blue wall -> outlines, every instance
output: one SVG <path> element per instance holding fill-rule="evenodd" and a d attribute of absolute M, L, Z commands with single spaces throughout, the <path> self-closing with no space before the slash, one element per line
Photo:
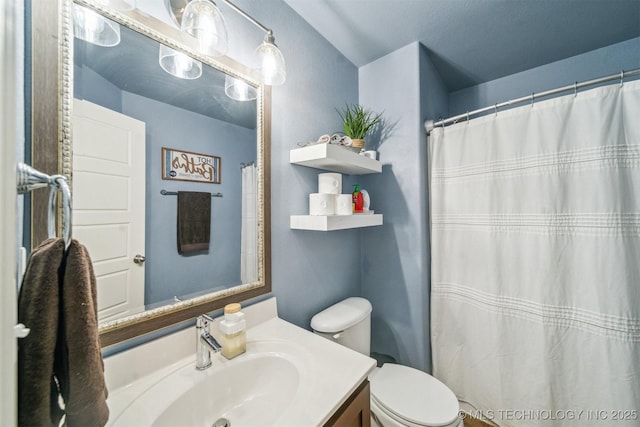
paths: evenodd
<path fill-rule="evenodd" d="M 84 66 L 80 66 L 76 63 L 74 66 L 74 97 L 80 99 L 86 100 L 102 106 L 111 110 L 122 113 L 122 91 L 117 87 L 89 68 Z"/>
<path fill-rule="evenodd" d="M 426 136 L 421 124 L 423 115 L 427 112 L 438 113 L 446 110 L 446 96 L 441 82 L 430 62 L 423 47 L 417 41 L 359 69 L 360 103 L 376 111 L 384 111 L 385 123 L 379 141 L 370 141 L 377 147 L 383 167 L 383 174 L 366 176 L 363 183 L 371 195 L 373 209 L 384 214 L 384 226 L 362 231 L 362 293 L 373 304 L 372 351 L 389 355 L 399 362 L 427 371 L 431 370 L 431 357 L 427 338 L 429 334 L 429 271 L 426 163 Z M 430 93 L 433 100 L 428 102 Z"/>
<path fill-rule="evenodd" d="M 598 49 L 518 73 L 461 90 L 449 94 L 449 112 L 448 116 L 452 116 L 521 97 L 551 89 L 574 84 L 576 81 L 581 82 L 640 67 L 640 37 Z M 427 118 L 437 120 L 438 116 L 431 116 Z"/>
<path fill-rule="evenodd" d="M 256 130 L 229 124 L 140 96 L 122 91 L 89 69 L 76 66 L 74 72 L 74 96 L 81 98 L 145 122 L 146 126 L 146 176 L 145 255 L 147 260 L 145 266 L 145 304 L 149 305 L 203 291 L 223 288 L 225 284 L 240 284 L 241 172 L 239 166 L 242 162 L 247 163 L 256 159 L 255 142 Z M 176 234 L 177 200 L 176 196 L 162 196 L 159 191 L 164 188 L 169 191 L 192 191 L 223 192 L 224 198 L 212 198 L 211 242 L 209 251 L 186 256 L 177 254 Z M 221 185 L 161 180 L 161 147 L 176 148 L 194 152 L 221 156 L 222 174 Z"/>
<path fill-rule="evenodd" d="M 272 275 L 273 293 L 278 299 L 279 314 L 282 318 L 309 330 L 310 319 L 315 313 L 344 298 L 360 294 L 360 230 L 321 232 L 294 230 L 289 229 L 289 215 L 308 213 L 308 193 L 317 192 L 317 175 L 323 171 L 289 164 L 289 151 L 297 147 L 298 142 L 318 139 L 320 135 L 341 130 L 340 120 L 336 110 L 348 103 L 358 103 L 358 70 L 286 4 L 280 1 L 263 1 L 237 0 L 237 5 L 261 22 L 272 28 L 278 45 L 286 59 L 287 79 L 284 85 L 272 88 L 271 166 L 272 170 L 271 195 Z M 228 27 L 233 30 L 229 55 L 246 64 L 250 64 L 252 52 L 265 35 L 232 12 L 228 13 Z M 356 178 L 343 176 L 343 192 L 349 192 Z"/>
<path fill-rule="evenodd" d="M 228 284 L 240 284 L 240 241 L 242 188 L 240 164 L 256 160 L 256 131 L 217 120 L 130 93 L 123 92 L 123 113 L 146 123 L 146 257 L 145 302 L 158 302 L 172 299 L 174 295 L 181 297 L 207 289 L 219 289 Z M 210 247 L 208 251 L 185 255 L 177 254 L 176 234 L 177 212 L 177 196 L 161 196 L 160 189 L 171 191 L 223 192 L 223 198 L 212 198 Z M 161 147 L 174 148 L 221 157 L 221 184 L 214 184 L 161 180 Z"/>

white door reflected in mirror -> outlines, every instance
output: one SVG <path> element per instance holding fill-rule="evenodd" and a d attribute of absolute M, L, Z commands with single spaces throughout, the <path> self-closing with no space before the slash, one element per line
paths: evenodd
<path fill-rule="evenodd" d="M 136 260 L 145 249 L 145 123 L 89 102 L 76 99 L 74 103 L 73 132 L 74 148 L 73 152 L 74 200 L 73 218 L 74 236 L 86 246 L 91 256 L 97 281 L 98 305 L 98 317 L 101 322 L 141 312 L 144 308 L 145 277 L 144 258 Z"/>

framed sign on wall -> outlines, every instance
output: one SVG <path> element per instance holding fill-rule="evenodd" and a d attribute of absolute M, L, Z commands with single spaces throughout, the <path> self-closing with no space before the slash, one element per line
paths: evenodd
<path fill-rule="evenodd" d="M 162 150 L 162 179 L 167 180 L 191 181 L 204 183 L 221 184 L 221 157 L 191 152 L 176 149 L 163 147 Z"/>

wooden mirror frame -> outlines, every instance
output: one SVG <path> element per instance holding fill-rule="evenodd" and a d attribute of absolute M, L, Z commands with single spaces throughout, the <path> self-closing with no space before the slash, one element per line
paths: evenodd
<path fill-rule="evenodd" d="M 249 68 L 228 57 L 213 59 L 198 53 L 196 43 L 177 29 L 138 10 L 124 11 L 110 10 L 90 0 L 33 0 L 31 26 L 32 42 L 31 67 L 32 75 L 31 106 L 31 166 L 47 174 L 61 174 L 67 177 L 73 189 L 72 172 L 72 149 L 73 61 L 73 46 L 72 8 L 74 3 L 90 8 L 116 22 L 172 48 L 183 51 L 193 58 L 234 77 L 242 79 L 257 88 L 257 136 L 262 143 L 257 145 L 259 228 L 258 232 L 259 278 L 257 282 L 241 285 L 106 323 L 99 328 L 102 347 L 107 346 L 193 318 L 198 315 L 222 308 L 225 304 L 242 301 L 271 292 L 270 180 L 271 88 L 261 84 L 251 77 Z M 32 249 L 47 238 L 47 192 L 31 192 L 31 245 Z"/>

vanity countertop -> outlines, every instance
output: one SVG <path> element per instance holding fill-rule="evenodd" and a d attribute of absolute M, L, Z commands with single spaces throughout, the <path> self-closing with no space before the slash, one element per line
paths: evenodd
<path fill-rule="evenodd" d="M 249 360 L 258 353 L 264 351 L 293 361 L 299 374 L 299 382 L 293 399 L 272 424 L 279 426 L 322 426 L 367 377 L 375 365 L 375 360 L 337 344 L 283 320 L 278 317 L 275 297 L 243 309 L 247 322 L 247 352 L 229 361 L 219 354 L 212 355 L 213 367 L 194 374 L 190 372 L 191 367 L 195 371 L 195 328 L 190 328 L 105 358 L 105 373 L 110 393 L 108 401 L 111 413 L 108 425 L 113 427 L 131 425 L 125 422 L 136 408 L 136 401 L 144 400 L 143 396 L 175 372 L 188 370 L 189 375 L 216 375 L 216 371 L 236 363 Z M 215 323 L 211 327 L 213 336 L 218 327 Z M 145 415 L 141 415 L 137 420 L 142 421 Z M 265 381 L 261 377 L 255 381 Z"/>

